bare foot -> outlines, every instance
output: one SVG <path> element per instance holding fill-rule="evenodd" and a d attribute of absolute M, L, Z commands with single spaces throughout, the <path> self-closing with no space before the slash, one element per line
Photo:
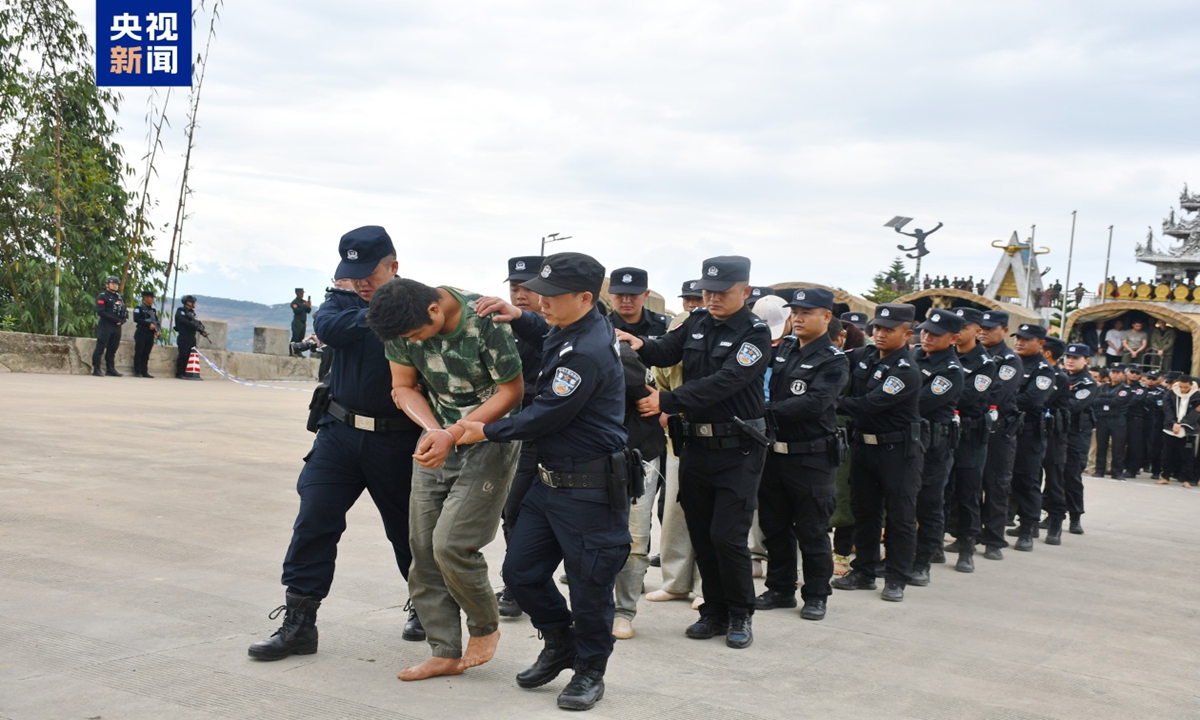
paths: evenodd
<path fill-rule="evenodd" d="M 460 675 L 463 671 L 459 658 L 449 658 L 433 657 L 420 664 L 404 669 L 398 674 L 398 678 L 403 681 L 416 681 L 439 676 Z"/>
<path fill-rule="evenodd" d="M 498 630 L 488 635 L 470 637 L 466 651 L 458 664 L 458 670 L 461 674 L 464 669 L 478 666 L 488 662 L 493 658 L 500 638 L 500 633 Z"/>

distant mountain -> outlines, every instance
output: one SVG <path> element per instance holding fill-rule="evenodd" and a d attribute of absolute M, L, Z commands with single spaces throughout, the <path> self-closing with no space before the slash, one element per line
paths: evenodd
<path fill-rule="evenodd" d="M 228 336 L 226 350 L 252 353 L 253 345 L 254 326 L 265 326 L 290 328 L 292 317 L 290 306 L 291 298 L 285 303 L 269 305 L 246 301 L 200 295 L 196 295 L 197 300 L 196 311 L 199 318 L 220 320 L 228 323 Z M 315 311 L 323 296 L 314 300 Z M 313 329 L 309 315 L 309 333 Z"/>

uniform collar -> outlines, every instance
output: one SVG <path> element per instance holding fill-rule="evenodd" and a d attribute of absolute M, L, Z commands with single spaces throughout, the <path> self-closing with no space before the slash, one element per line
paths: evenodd
<path fill-rule="evenodd" d="M 831 347 L 832 343 L 827 334 L 823 335 L 807 344 L 799 344 L 798 354 L 802 357 L 807 358 L 823 350 L 827 347 Z M 799 342 L 797 337 L 797 344 Z"/>
<path fill-rule="evenodd" d="M 743 307 L 725 320 L 718 320 L 709 313 L 707 315 L 708 319 L 713 325 L 718 326 L 724 325 L 737 332 L 745 328 L 751 321 L 754 317 L 748 306 L 743 305 Z"/>
<path fill-rule="evenodd" d="M 922 348 L 922 352 L 929 361 L 936 362 L 942 362 L 948 359 L 953 359 L 957 356 L 957 352 L 954 346 L 952 345 L 944 350 L 929 354 L 924 353 Z"/>
<path fill-rule="evenodd" d="M 633 329 L 642 329 L 649 325 L 654 319 L 651 313 L 644 305 L 639 320 L 634 323 L 629 323 L 624 320 L 615 309 L 608 315 L 610 321 L 614 327 L 622 330 Z"/>

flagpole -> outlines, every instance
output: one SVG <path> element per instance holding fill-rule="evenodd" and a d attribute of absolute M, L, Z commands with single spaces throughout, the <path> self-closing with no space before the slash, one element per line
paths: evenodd
<path fill-rule="evenodd" d="M 1109 230 L 1108 243 L 1106 254 L 1106 262 L 1103 280 L 1101 287 L 1101 302 L 1106 302 L 1108 298 L 1108 290 L 1107 286 L 1109 274 L 1109 266 L 1111 254 L 1111 247 L 1113 232 L 1113 227 L 1111 224 L 1108 229 Z M 1114 287 L 1115 290 L 1115 282 Z"/>
<path fill-rule="evenodd" d="M 1072 211 L 1072 222 L 1070 235 L 1067 270 L 1065 288 L 1069 288 L 1073 255 L 1073 247 L 1076 224 L 1077 211 Z M 1059 333 L 1062 340 L 1066 340 L 1065 328 L 1066 326 L 1066 315 L 1067 299 L 1068 293 L 1064 291 L 1062 297 Z"/>

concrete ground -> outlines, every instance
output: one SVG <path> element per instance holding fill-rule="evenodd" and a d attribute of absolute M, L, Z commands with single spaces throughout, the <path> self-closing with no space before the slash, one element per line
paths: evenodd
<path fill-rule="evenodd" d="M 517 688 L 512 676 L 536 657 L 540 644 L 527 619 L 504 621 L 497 659 L 460 677 L 406 684 L 394 678 L 399 669 L 428 657 L 427 645 L 399 640 L 406 593 L 369 498 L 352 510 L 332 594 L 320 610 L 321 652 L 273 663 L 250 661 L 245 647 L 278 627 L 265 615 L 283 601 L 278 576 L 297 502 L 293 484 L 312 437 L 303 428 L 311 384 L 290 384 L 291 391 L 237 386 L 230 383 L 0 373 L 0 719 L 416 718 L 561 718 L 553 702 L 568 677 L 533 692 Z M 1200 718 L 1196 547 L 1200 490 L 1088 479 L 1085 536 L 1067 535 L 1061 548 L 1038 543 L 1032 554 L 1009 551 L 1003 563 L 979 559 L 973 576 L 936 565 L 931 587 L 910 589 L 903 604 L 881 603 L 876 592 L 837 592 L 823 623 L 802 622 L 795 611 L 777 610 L 755 615 L 756 643 L 742 652 L 681 635 L 694 615 L 687 603 L 641 604 L 634 639 L 619 642 L 609 668 L 607 695 L 590 717 L 688 720 L 815 717 L 876 718 Z M 494 575 L 505 551 L 499 540 L 486 550 Z M 646 589 L 657 589 L 661 576 L 652 567 Z"/>

